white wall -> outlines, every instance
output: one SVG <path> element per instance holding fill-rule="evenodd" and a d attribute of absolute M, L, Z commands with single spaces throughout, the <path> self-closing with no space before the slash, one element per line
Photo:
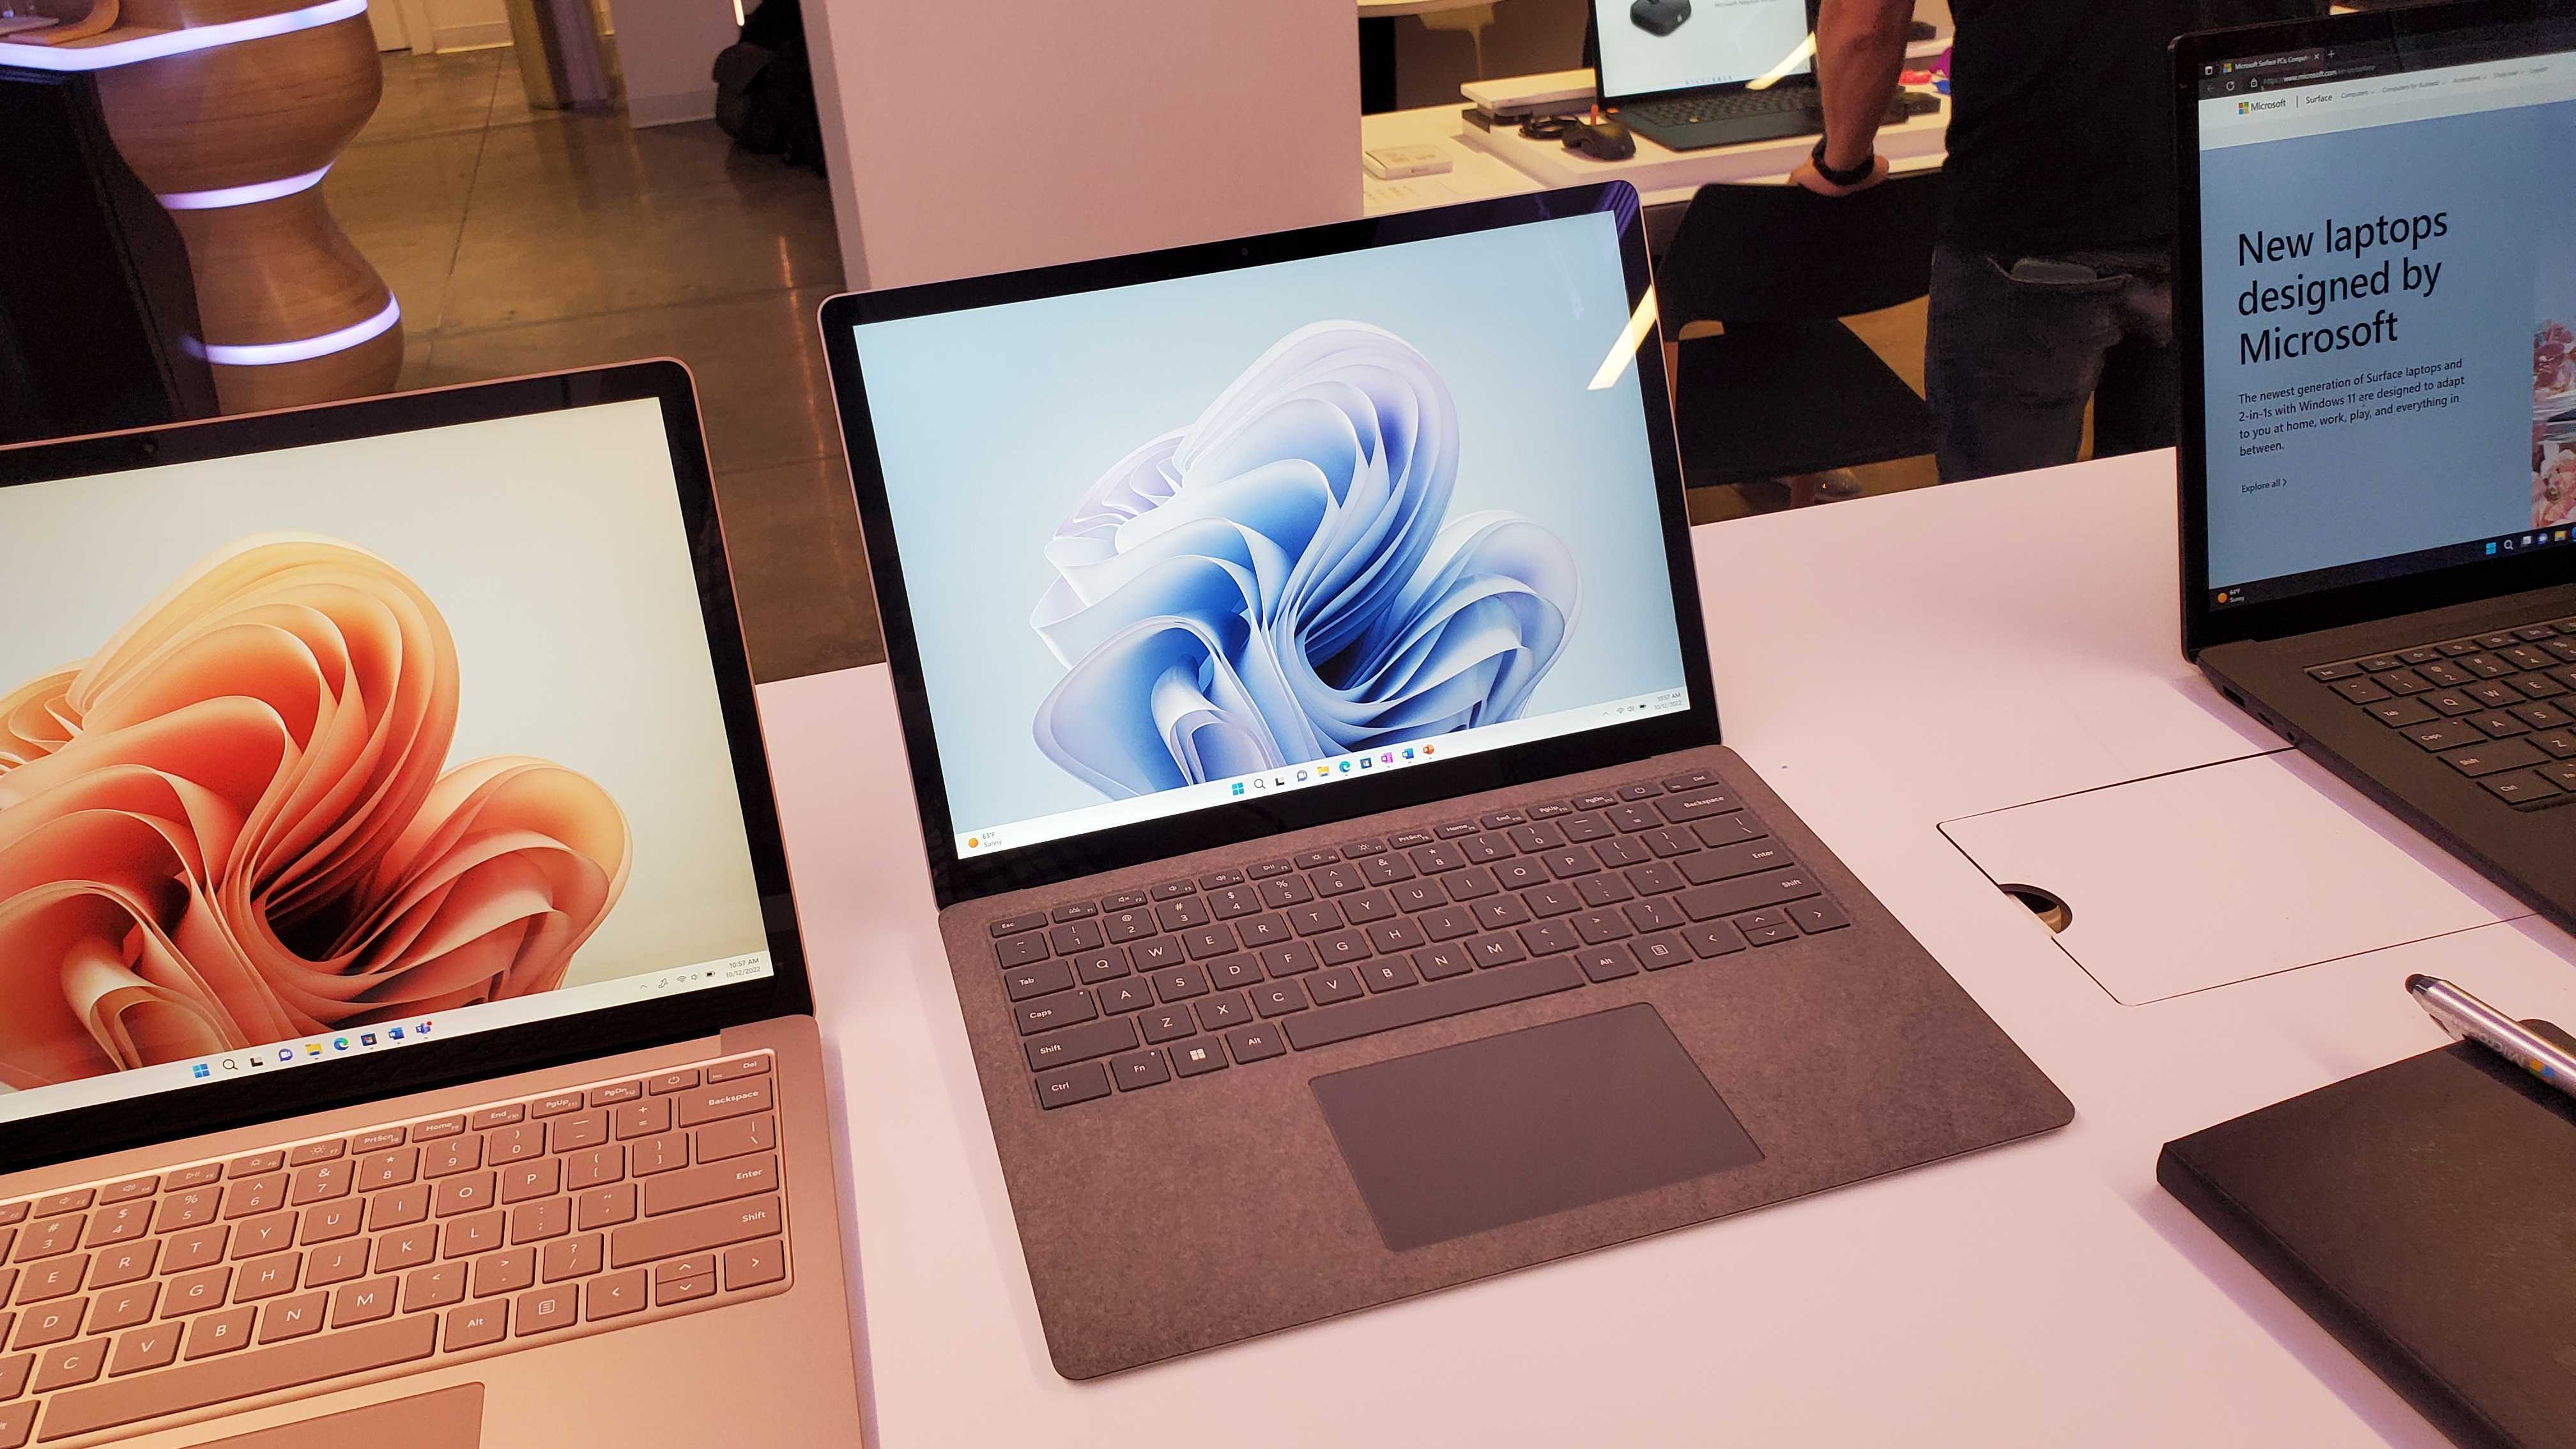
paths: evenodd
<path fill-rule="evenodd" d="M 404 11 L 407 38 L 414 51 L 446 52 L 510 44 L 512 38 L 507 13 L 501 0 L 410 0 Z"/>
<path fill-rule="evenodd" d="M 1356 6 L 1349 0 L 804 0 L 832 185 L 850 286 L 880 287 L 998 271 L 1357 217 L 1361 201 Z"/>
<path fill-rule="evenodd" d="M 731 0 L 607 0 L 630 125 L 644 127 L 712 117 L 716 90 L 709 74 L 716 55 L 739 38 Z M 743 0 L 746 11 L 754 7 L 751 0 Z"/>
<path fill-rule="evenodd" d="M 1589 0 L 1490 0 L 1492 17 L 1482 36 L 1483 78 L 1494 79 L 1578 68 L 1581 64 Z M 1458 88 L 1476 76 L 1477 42 L 1463 31 L 1433 29 L 1425 18 L 1397 19 L 1398 105 L 1405 108 L 1465 104 Z"/>

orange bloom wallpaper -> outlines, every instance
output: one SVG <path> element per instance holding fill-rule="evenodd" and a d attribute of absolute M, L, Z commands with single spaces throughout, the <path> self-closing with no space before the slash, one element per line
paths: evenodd
<path fill-rule="evenodd" d="M 0 693 L 0 1085 L 23 1089 L 379 1021 L 550 991 L 618 901 L 630 871 L 631 831 L 616 801 L 584 775 L 537 758 L 504 757 L 448 762 L 465 677 L 446 623 L 426 592 L 382 558 L 329 539 L 273 536 L 241 540 L 197 564 L 82 661 Z"/>

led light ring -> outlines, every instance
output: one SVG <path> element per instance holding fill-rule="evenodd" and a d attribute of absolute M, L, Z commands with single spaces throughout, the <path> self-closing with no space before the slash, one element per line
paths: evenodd
<path fill-rule="evenodd" d="M 221 209 L 271 200 L 298 193 L 316 186 L 332 167 L 330 162 L 321 167 L 303 174 L 265 182 L 211 190 L 165 194 L 156 198 L 165 208 L 173 211 Z"/>
<path fill-rule="evenodd" d="M 54 47 L 16 42 L 0 42 L 0 67 L 69 72 L 82 72 L 111 68 L 316 28 L 365 14 L 369 0 L 327 0 L 320 5 L 242 20 L 176 30 L 103 45 L 84 47 Z"/>
<path fill-rule="evenodd" d="M 329 333 L 296 341 L 262 344 L 208 344 L 191 339 L 186 349 L 212 364 L 228 366 L 269 366 L 310 360 L 350 349 L 381 335 L 400 321 L 399 302 L 390 298 L 385 308 L 369 319 Z"/>

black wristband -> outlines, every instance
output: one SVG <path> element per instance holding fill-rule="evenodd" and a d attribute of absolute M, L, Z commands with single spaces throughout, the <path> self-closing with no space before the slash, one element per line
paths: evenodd
<path fill-rule="evenodd" d="M 1830 166 L 1826 160 L 1827 139 L 1820 135 L 1811 153 L 1811 162 L 1820 177 L 1830 184 L 1839 187 L 1854 187 L 1868 181 L 1875 172 L 1878 159 L 1874 151 L 1856 167 L 1839 170 Z"/>

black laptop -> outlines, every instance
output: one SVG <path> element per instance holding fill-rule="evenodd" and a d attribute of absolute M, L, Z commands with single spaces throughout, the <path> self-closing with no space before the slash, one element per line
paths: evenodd
<path fill-rule="evenodd" d="M 1633 130 L 1676 152 L 1824 133 L 1824 119 L 1813 67 L 1811 0 L 1591 0 L 1600 100 Z M 1892 100 L 1884 122 L 1897 125 L 1906 118 L 1901 106 Z"/>
<path fill-rule="evenodd" d="M 2345 16 L 2183 38 L 2175 47 L 2183 201 L 2176 309 L 2184 379 L 2180 495 L 2184 648 L 2227 697 L 2559 923 L 2576 928 L 2576 594 L 2576 244 L 2565 200 L 2543 178 L 2576 149 L 2576 4 L 2519 0 Z"/>
<path fill-rule="evenodd" d="M 1040 1316 L 1058 1370 L 1085 1378 L 1855 1181 L 2061 1125 L 2068 1102 L 1720 738 L 1636 191 L 1613 183 L 1045 270 L 832 299 L 821 312 L 943 932 Z"/>

